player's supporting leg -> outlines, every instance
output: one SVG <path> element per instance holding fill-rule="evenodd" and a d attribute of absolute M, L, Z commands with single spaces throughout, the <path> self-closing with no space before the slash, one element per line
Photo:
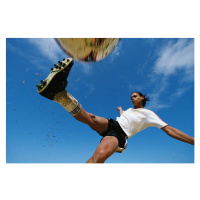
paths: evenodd
<path fill-rule="evenodd" d="M 118 139 L 116 137 L 112 136 L 105 136 L 102 140 L 100 144 L 98 146 L 91 158 L 89 159 L 88 160 L 86 163 L 104 163 L 106 159 L 110 157 L 116 150 L 118 147 Z"/>

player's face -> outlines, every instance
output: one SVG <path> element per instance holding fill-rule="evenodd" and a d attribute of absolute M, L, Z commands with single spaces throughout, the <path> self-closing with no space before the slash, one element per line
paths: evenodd
<path fill-rule="evenodd" d="M 145 97 L 141 96 L 137 93 L 132 93 L 131 96 L 131 100 L 135 107 L 144 107 L 142 105 L 142 101 L 144 98 Z"/>

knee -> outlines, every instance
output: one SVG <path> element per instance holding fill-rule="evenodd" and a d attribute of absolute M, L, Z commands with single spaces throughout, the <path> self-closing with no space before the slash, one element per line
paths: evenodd
<path fill-rule="evenodd" d="M 95 124 L 97 120 L 96 121 L 96 116 L 94 114 L 86 112 L 85 110 L 81 109 L 80 113 L 75 116 L 74 116 L 77 120 L 89 125 Z"/>
<path fill-rule="evenodd" d="M 96 116 L 94 114 L 90 113 L 88 113 L 88 119 L 89 117 L 88 124 L 88 125 L 93 126 L 97 124 L 98 124 L 98 120 Z"/>
<path fill-rule="evenodd" d="M 95 123 L 96 121 L 96 116 L 94 114 L 90 113 L 88 113 L 90 120 Z"/>

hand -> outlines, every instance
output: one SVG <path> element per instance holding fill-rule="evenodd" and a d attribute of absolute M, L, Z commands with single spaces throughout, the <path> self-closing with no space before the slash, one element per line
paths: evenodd
<path fill-rule="evenodd" d="M 119 111 L 122 110 L 122 107 L 117 107 L 118 112 Z"/>

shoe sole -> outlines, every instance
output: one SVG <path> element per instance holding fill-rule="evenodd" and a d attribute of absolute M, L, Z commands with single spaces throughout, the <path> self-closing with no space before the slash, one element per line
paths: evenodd
<path fill-rule="evenodd" d="M 67 80 L 66 80 L 72 67 L 74 63 L 73 59 L 71 58 L 66 58 L 68 59 L 63 59 L 63 61 L 58 61 L 58 64 L 56 64 L 55 63 L 54 68 L 51 68 L 51 72 L 45 80 L 41 80 L 41 83 L 37 85 L 37 92 L 41 95 L 49 99 L 53 100 L 55 95 L 59 92 L 65 89 L 67 85 Z"/>

